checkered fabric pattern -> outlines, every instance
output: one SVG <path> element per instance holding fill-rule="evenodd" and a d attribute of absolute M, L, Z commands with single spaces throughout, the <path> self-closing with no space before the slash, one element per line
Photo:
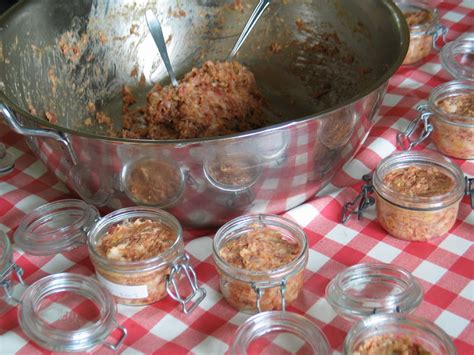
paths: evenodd
<path fill-rule="evenodd" d="M 331 182 L 317 197 L 285 214 L 303 227 L 309 239 L 309 262 L 304 272 L 305 280 L 303 292 L 289 310 L 304 315 L 323 331 L 335 352 L 342 352 L 341 346 L 351 323 L 338 316 L 323 297 L 327 283 L 346 267 L 363 262 L 382 262 L 395 264 L 410 270 L 424 288 L 424 300 L 414 314 L 432 320 L 452 338 L 459 354 L 474 355 L 474 244 L 474 215 L 467 198 L 462 201 L 457 222 L 447 235 L 429 242 L 411 243 L 390 237 L 376 221 L 374 207 L 368 210 L 363 220 L 351 219 L 345 226 L 339 223 L 342 205 L 353 198 L 359 192 L 361 176 L 373 170 L 380 160 L 396 150 L 395 135 L 417 116 L 416 106 L 427 98 L 431 89 L 451 78 L 441 67 L 437 56 L 434 52 L 416 67 L 402 67 L 391 79 L 380 113 L 380 119 L 356 157 L 344 166 Z M 211 237 L 202 237 L 186 242 L 186 248 L 200 283 L 207 290 L 207 297 L 191 315 L 184 315 L 171 297 L 147 307 L 118 306 L 118 323 L 127 328 L 128 334 L 121 351 L 129 354 L 152 353 L 178 354 L 191 352 L 199 354 L 221 354 L 229 351 L 236 330 L 249 316 L 238 312 L 226 303 L 219 291 L 218 277 L 211 256 Z M 10 237 L 24 215 L 46 202 L 71 197 L 66 187 L 30 153 L 23 138 L 13 133 L 0 123 L 0 139 L 16 159 L 15 170 L 10 175 L 0 178 L 0 229 Z M 14 261 L 23 268 L 27 284 L 50 274 L 66 272 L 94 275 L 94 270 L 84 246 L 55 256 L 35 257 L 14 249 Z M 463 33 L 474 31 L 474 1 L 431 1 L 440 11 L 442 23 L 449 28 L 448 41 L 453 40 Z M 18 325 L 16 308 L 11 308 L 0 317 L 0 353 L 32 354 L 46 352 L 27 338 Z M 48 306 L 80 313 L 83 320 L 88 321 L 94 318 L 87 303 L 59 299 Z M 469 178 L 474 175 L 474 161 L 453 160 Z M 272 351 L 277 348 L 291 353 L 299 349 L 285 349 L 285 343 L 277 338 L 264 350 Z M 101 354 L 113 352 L 103 346 L 94 350 Z M 436 149 L 427 142 L 421 149 Z M 55 321 L 53 312 L 45 313 Z"/>

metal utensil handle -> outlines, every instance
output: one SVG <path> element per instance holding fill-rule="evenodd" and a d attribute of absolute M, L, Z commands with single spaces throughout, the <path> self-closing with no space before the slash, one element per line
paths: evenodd
<path fill-rule="evenodd" d="M 60 142 L 65 146 L 70 157 L 73 165 L 77 165 L 77 158 L 67 137 L 61 132 L 55 131 L 50 129 L 34 128 L 27 128 L 22 126 L 17 119 L 12 111 L 8 106 L 3 103 L 0 103 L 0 112 L 3 116 L 6 122 L 14 132 L 24 136 L 30 136 L 50 138 Z"/>
<path fill-rule="evenodd" d="M 206 297 L 206 292 L 204 288 L 198 287 L 197 281 L 197 277 L 193 269 L 189 264 L 189 256 L 186 254 L 178 258 L 175 262 L 174 262 L 166 281 L 166 289 L 170 297 L 181 304 L 183 313 L 187 314 L 192 312 L 201 302 Z M 181 275 L 182 270 L 192 288 L 192 292 L 184 299 L 181 295 L 176 280 L 176 275 Z M 188 305 L 192 302 L 191 306 Z M 170 289 L 172 285 L 173 289 Z"/>
<path fill-rule="evenodd" d="M 375 199 L 371 196 L 373 192 L 372 173 L 370 173 L 363 176 L 365 183 L 361 188 L 361 193 L 358 195 L 351 201 L 345 204 L 343 208 L 341 222 L 344 224 L 349 220 L 352 214 L 357 214 L 358 220 L 362 219 L 364 211 L 375 203 Z"/>
<path fill-rule="evenodd" d="M 278 287 L 280 288 L 281 306 L 281 311 L 286 311 L 286 298 L 287 282 L 287 278 L 277 282 L 259 283 L 252 283 L 251 286 L 256 294 L 256 304 L 257 312 L 260 313 L 261 311 L 261 301 L 264 295 L 264 290 L 269 288 Z"/>
<path fill-rule="evenodd" d="M 128 334 L 128 332 L 126 328 L 118 324 L 115 319 L 113 321 L 117 329 L 119 329 L 122 333 L 121 337 L 119 339 L 116 344 L 112 344 L 107 342 L 104 342 L 104 345 L 114 351 L 118 350 L 121 346 Z"/>
<path fill-rule="evenodd" d="M 410 122 L 405 131 L 397 133 L 397 142 L 402 150 L 410 150 L 417 145 L 421 143 L 432 133 L 433 127 L 429 122 L 429 118 L 432 114 L 427 109 L 427 105 L 421 105 L 416 108 L 420 113 L 416 119 Z M 418 138 L 412 139 L 413 134 L 415 133 L 419 125 L 423 125 L 423 129 Z"/>
<path fill-rule="evenodd" d="M 260 0 L 247 22 L 243 30 L 233 48 L 229 54 L 226 60 L 230 61 L 234 58 L 238 51 L 245 41 L 248 36 L 255 26 L 259 19 L 270 4 L 272 0 Z"/>
<path fill-rule="evenodd" d="M 150 31 L 166 68 L 172 84 L 174 87 L 178 87 L 178 82 L 170 61 L 167 49 L 165 40 L 163 34 L 161 25 L 159 21 L 155 15 L 152 10 L 146 10 L 146 20 Z"/>

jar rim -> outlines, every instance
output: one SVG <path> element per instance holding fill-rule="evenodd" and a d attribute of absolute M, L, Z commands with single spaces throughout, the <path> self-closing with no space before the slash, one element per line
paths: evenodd
<path fill-rule="evenodd" d="M 474 82 L 465 80 L 454 80 L 442 84 L 434 88 L 429 95 L 428 104 L 431 112 L 435 114 L 437 118 L 448 124 L 454 125 L 467 128 L 474 128 L 474 117 L 464 116 L 446 112 L 440 109 L 437 103 L 442 99 L 461 93 L 470 92 L 474 91 Z M 459 120 L 465 121 L 467 122 L 459 122 Z"/>
<path fill-rule="evenodd" d="M 341 316 L 352 321 L 357 320 L 378 313 L 407 313 L 411 312 L 418 307 L 423 297 L 423 289 L 411 273 L 402 267 L 396 265 L 381 263 L 364 263 L 354 265 L 343 270 L 333 279 L 328 284 L 325 292 L 327 301 L 334 309 Z M 373 292 L 370 297 L 360 294 L 352 294 L 348 289 L 356 289 L 357 293 L 361 291 L 356 287 L 367 286 L 380 286 L 381 281 L 383 282 L 384 290 L 382 294 L 376 296 Z"/>
<path fill-rule="evenodd" d="M 96 207 L 92 206 L 81 200 L 75 199 L 64 199 L 45 204 L 36 208 L 22 218 L 18 227 L 14 234 L 14 243 L 30 255 L 44 255 L 57 254 L 64 251 L 72 249 L 85 242 L 86 232 L 99 217 L 99 213 Z M 63 217 L 75 219 L 73 221 L 67 220 L 67 224 L 62 222 Z M 37 230 L 45 225 L 49 228 L 42 230 Z"/>
<path fill-rule="evenodd" d="M 9 239 L 6 234 L 2 231 L 0 231 L 0 243 L 3 247 L 1 251 L 0 260 L 0 277 L 1 275 L 0 281 L 3 281 L 3 277 L 4 277 L 8 276 L 4 274 L 9 267 L 12 261 L 13 253 L 12 247 Z"/>
<path fill-rule="evenodd" d="M 117 210 L 106 215 L 98 221 L 88 233 L 87 243 L 90 254 L 97 261 L 104 265 L 115 267 L 122 267 L 140 268 L 143 272 L 150 268 L 154 269 L 173 261 L 169 259 L 175 256 L 176 250 L 183 242 L 183 232 L 181 224 L 174 216 L 167 212 L 158 208 L 150 207 L 130 207 Z M 163 222 L 173 229 L 176 233 L 176 239 L 172 245 L 165 251 L 151 258 L 135 261 L 124 261 L 108 259 L 97 252 L 95 243 L 104 235 L 103 230 L 110 226 L 131 218 L 135 219 L 140 218 L 156 220 Z M 160 261 L 159 265 L 155 264 Z M 137 272 L 134 268 L 133 272 Z M 124 272 L 127 271 L 120 269 Z"/>
<path fill-rule="evenodd" d="M 181 167 L 174 161 L 168 158 L 162 157 L 158 160 L 156 157 L 144 156 L 136 160 L 131 161 L 127 164 L 126 164 L 122 170 L 120 178 L 120 184 L 122 189 L 129 198 L 134 202 L 140 205 L 151 207 L 160 208 L 168 208 L 175 204 L 183 196 L 184 192 L 185 184 L 185 180 L 184 173 Z M 179 177 L 179 187 L 176 194 L 161 203 L 155 204 L 149 204 L 144 201 L 137 199 L 129 189 L 128 179 L 130 175 L 133 171 L 133 168 L 146 161 L 154 161 L 168 165 L 176 169 L 178 173 Z"/>
<path fill-rule="evenodd" d="M 469 55 L 474 56 L 474 36 L 470 37 L 460 38 L 445 44 L 441 50 L 440 55 L 440 61 L 442 66 L 450 75 L 456 79 L 461 80 L 465 80 L 474 81 L 474 68 L 467 65 L 464 65 L 457 60 L 456 56 L 460 54 Z"/>
<path fill-rule="evenodd" d="M 225 269 L 227 275 L 245 282 L 251 281 L 255 278 L 283 278 L 289 275 L 295 274 L 304 268 L 307 257 L 307 252 L 308 244 L 306 235 L 302 229 L 297 224 L 290 220 L 281 216 L 266 214 L 258 214 L 254 215 L 246 215 L 240 216 L 224 224 L 216 233 L 213 240 L 213 257 L 216 264 L 220 267 Z M 278 268 L 269 270 L 260 271 L 256 271 L 239 268 L 230 264 L 221 257 L 220 252 L 222 241 L 229 233 L 233 233 L 234 229 L 240 226 L 244 226 L 250 228 L 257 223 L 262 227 L 273 226 L 282 228 L 290 233 L 293 238 L 296 238 L 301 247 L 299 254 L 289 263 Z"/>
<path fill-rule="evenodd" d="M 366 318 L 362 319 L 351 328 L 345 339 L 343 347 L 345 354 L 351 354 L 360 342 L 360 338 L 365 332 L 370 333 L 369 337 L 361 339 L 363 340 L 370 339 L 370 337 L 387 334 L 393 334 L 394 330 L 393 328 L 407 330 L 415 328 L 421 330 L 425 336 L 429 336 L 435 339 L 445 347 L 446 352 L 441 354 L 452 355 L 457 353 L 454 345 L 448 334 L 442 329 L 434 323 L 427 319 L 411 315 L 403 315 L 393 313 L 389 314 L 376 314 Z M 442 350 L 437 348 L 438 351 Z"/>
<path fill-rule="evenodd" d="M 93 278 L 78 274 L 68 273 L 60 273 L 47 276 L 40 279 L 28 287 L 22 295 L 18 310 L 18 317 L 21 328 L 29 338 L 39 345 L 47 349 L 55 351 L 82 351 L 90 349 L 104 342 L 115 327 L 116 306 L 112 296 L 105 287 Z M 37 313 L 38 307 L 43 300 L 50 296 L 61 292 L 68 292 L 77 293 L 93 302 L 99 310 L 99 319 L 93 324 L 74 330 L 64 330 L 50 327 Z"/>
<path fill-rule="evenodd" d="M 429 5 L 426 1 L 418 0 L 396 0 L 396 3 L 403 13 L 409 10 L 415 11 L 424 10 L 430 12 L 431 20 L 425 22 L 414 26 L 409 27 L 411 37 L 412 36 L 430 34 L 432 34 L 428 32 L 431 32 L 439 21 L 439 14 L 437 9 Z"/>
<path fill-rule="evenodd" d="M 386 200 L 392 204 L 402 208 L 408 208 L 414 210 L 426 211 L 435 210 L 449 206 L 461 200 L 464 194 L 464 175 L 460 168 L 445 157 L 438 153 L 429 151 L 405 151 L 403 152 L 395 153 L 383 159 L 378 165 L 373 176 L 373 184 L 375 192 L 382 198 Z M 455 185 L 452 191 L 442 194 L 428 197 L 424 196 L 411 196 L 400 193 L 388 187 L 383 181 L 386 174 L 394 170 L 412 165 L 421 166 L 434 166 L 440 169 L 454 181 Z"/>
<path fill-rule="evenodd" d="M 313 322 L 301 315 L 295 313 L 282 311 L 267 311 L 255 314 L 238 327 L 231 351 L 232 354 L 246 354 L 249 346 L 254 340 L 271 332 L 278 331 L 287 331 L 293 333 L 306 343 L 310 345 L 315 354 L 320 354 L 325 355 L 330 353 L 329 342 L 324 334 Z"/>

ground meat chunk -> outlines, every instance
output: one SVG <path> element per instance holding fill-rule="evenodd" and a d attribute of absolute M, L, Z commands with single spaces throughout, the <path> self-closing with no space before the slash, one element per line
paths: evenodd
<path fill-rule="evenodd" d="M 410 28 L 416 26 L 427 23 L 428 22 L 432 20 L 432 17 L 430 12 L 426 10 L 422 9 L 415 11 L 408 11 L 404 13 L 407 23 Z"/>
<path fill-rule="evenodd" d="M 389 355 L 393 354 L 408 355 L 431 355 L 432 353 L 424 348 L 423 346 L 415 342 L 407 336 L 397 337 L 386 335 L 375 336 L 366 340 L 358 347 L 356 351 L 351 354 L 356 355 Z"/>
<path fill-rule="evenodd" d="M 127 123 L 129 129 L 125 128 L 123 132 L 123 137 L 129 137 L 131 133 L 139 138 L 160 139 L 186 139 L 216 136 L 240 132 L 263 127 L 266 123 L 261 111 L 262 105 L 262 100 L 252 73 L 237 62 L 228 62 L 216 63 L 208 61 L 200 68 L 196 68 L 184 76 L 177 88 L 170 86 L 162 87 L 158 84 L 147 94 L 147 105 L 145 117 L 147 130 L 143 130 L 141 125 L 138 132 L 132 128 L 136 126 L 133 121 Z"/>
<path fill-rule="evenodd" d="M 453 114 L 466 117 L 474 118 L 474 92 L 470 92 L 451 96 L 445 98 L 437 102 L 437 105 L 440 109 L 449 114 Z"/>
<path fill-rule="evenodd" d="M 453 179 L 438 169 L 431 167 L 410 166 L 392 171 L 385 175 L 383 180 L 385 185 L 386 185 L 392 190 L 408 196 L 430 197 L 445 194 L 453 190 L 455 186 Z"/>
<path fill-rule="evenodd" d="M 176 240 L 177 236 L 174 230 L 159 221 L 155 221 L 142 219 L 138 219 L 131 223 L 125 223 L 114 226 L 101 238 L 96 248 L 98 253 L 102 256 L 108 259 L 123 261 L 135 261 L 146 260 L 157 256 L 170 248 Z"/>

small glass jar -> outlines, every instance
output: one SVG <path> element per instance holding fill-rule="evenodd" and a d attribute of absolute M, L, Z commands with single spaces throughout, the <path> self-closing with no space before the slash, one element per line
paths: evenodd
<path fill-rule="evenodd" d="M 193 269 L 189 264 L 189 257 L 185 254 L 181 227 L 178 221 L 170 214 L 160 209 L 149 207 L 133 207 L 121 209 L 111 213 L 101 218 L 96 208 L 80 200 L 61 200 L 41 206 L 33 211 L 22 220 L 14 236 L 16 244 L 29 254 L 38 255 L 56 254 L 87 243 L 91 260 L 96 269 L 97 277 L 110 291 L 118 303 L 138 305 L 148 304 L 161 300 L 167 294 L 181 304 L 184 313 L 189 313 L 205 298 L 205 290 L 197 286 L 197 279 Z M 96 246 L 103 236 L 114 227 L 122 223 L 132 222 L 138 219 L 156 221 L 164 224 L 177 234 L 173 245 L 162 253 L 145 260 L 129 262 L 108 259 L 97 252 Z M 177 283 L 183 274 L 189 282 L 192 290 L 189 296 L 183 298 L 178 291 Z"/>
<path fill-rule="evenodd" d="M 104 345 L 113 350 L 118 350 L 127 335 L 127 330 L 116 323 L 116 306 L 111 295 L 104 286 L 92 278 L 82 275 L 67 273 L 61 273 L 45 277 L 37 281 L 27 288 L 23 295 L 19 304 L 18 313 L 19 323 L 24 333 L 33 341 L 40 346 L 51 351 L 68 352 L 90 351 L 100 345 Z M 93 322 L 84 322 L 78 319 L 71 310 L 54 322 L 47 321 L 41 314 L 44 309 L 51 306 L 51 300 L 60 295 L 64 297 L 65 293 L 70 296 L 70 300 L 76 297 L 82 301 L 86 300 L 92 303 L 98 312 Z M 117 327 L 122 334 L 119 340 L 114 344 L 108 343 L 107 339 Z M 59 319 L 60 325 L 56 323 Z"/>
<path fill-rule="evenodd" d="M 413 311 L 420 303 L 423 297 L 423 291 L 417 280 L 406 270 L 395 265 L 379 263 L 366 263 L 352 266 L 339 273 L 335 278 L 331 280 L 326 289 L 326 298 L 328 302 L 336 311 L 341 316 L 351 321 L 362 319 L 372 314 L 385 313 L 390 313 L 407 314 Z"/>
<path fill-rule="evenodd" d="M 375 196 L 377 219 L 381 226 L 391 235 L 400 239 L 412 241 L 425 241 L 443 235 L 449 231 L 456 221 L 460 202 L 465 192 L 464 175 L 458 167 L 446 158 L 434 152 L 408 151 L 394 154 L 382 160 L 377 167 L 373 176 L 373 185 Z M 384 180 L 386 175 L 399 169 L 410 167 L 428 169 L 448 177 L 453 183 L 452 189 L 447 192 L 430 196 L 420 196 L 401 193 L 390 188 Z"/>
<path fill-rule="evenodd" d="M 444 154 L 455 158 L 464 159 L 474 159 L 474 114 L 468 116 L 454 113 L 446 112 L 453 109 L 455 105 L 459 106 L 462 101 L 466 100 L 469 95 L 472 103 L 474 95 L 474 81 L 452 81 L 447 83 L 440 85 L 431 91 L 427 105 L 420 105 L 419 110 L 428 118 L 433 128 L 431 138 L 438 150 Z M 472 105 L 470 111 L 474 112 Z M 460 103 L 456 104 L 457 100 Z"/>
<path fill-rule="evenodd" d="M 415 317 L 410 314 L 416 309 L 423 299 L 423 289 L 413 275 L 403 268 L 393 264 L 375 263 L 366 263 L 352 266 L 339 273 L 328 285 L 326 289 L 326 298 L 336 313 L 352 322 L 356 322 L 345 338 L 343 353 L 348 355 L 352 354 L 365 355 L 373 354 L 406 353 L 402 351 L 396 352 L 400 343 L 403 350 L 407 350 L 405 346 L 418 345 L 434 354 L 456 354 L 455 349 L 449 337 L 446 333 L 429 320 Z M 379 349 L 375 348 L 379 343 L 384 344 L 389 343 L 395 347 Z M 371 345 L 370 352 L 363 351 Z"/>
<path fill-rule="evenodd" d="M 436 43 L 439 37 L 447 35 L 447 29 L 439 23 L 439 15 L 437 9 L 432 7 L 427 3 L 423 1 L 409 0 L 397 0 L 396 3 L 406 17 L 410 32 L 410 42 L 408 51 L 402 65 L 410 65 L 415 64 L 430 54 L 433 48 L 439 50 Z"/>
<path fill-rule="evenodd" d="M 303 316 L 294 313 L 277 311 L 271 311 L 257 314 L 251 317 L 238 328 L 231 352 L 234 355 L 241 355 L 257 353 L 266 353 L 265 345 L 271 344 L 278 336 L 284 336 L 284 346 L 285 353 L 304 354 L 316 354 L 323 355 L 330 354 L 330 349 L 329 344 L 325 336 L 315 324 Z"/>
<path fill-rule="evenodd" d="M 420 347 L 431 354 L 448 355 L 456 355 L 456 349 L 448 335 L 440 328 L 430 321 L 419 317 L 393 314 L 377 314 L 361 320 L 353 327 L 345 338 L 344 347 L 344 354 L 370 355 L 378 352 L 375 352 L 363 351 L 370 346 L 372 351 L 378 344 L 391 342 L 393 347 L 392 352 L 399 346 L 406 351 L 402 353 L 426 353 L 420 351 Z M 407 346 L 412 346 L 416 349 L 412 352 L 406 349 Z M 386 353 L 387 349 L 382 348 L 378 353 Z"/>
<path fill-rule="evenodd" d="M 466 35 L 444 45 L 440 53 L 440 59 L 442 66 L 454 79 L 461 80 L 474 80 L 474 32 L 466 36 Z"/>
<path fill-rule="evenodd" d="M 303 230 L 293 222 L 282 217 L 270 215 L 253 215 L 238 217 L 222 226 L 215 235 L 213 243 L 213 257 L 219 276 L 221 293 L 230 305 L 242 312 L 251 313 L 273 310 L 285 310 L 287 305 L 294 301 L 298 296 L 303 286 L 303 272 L 308 260 L 308 251 L 307 238 Z M 229 242 L 244 237 L 251 232 L 258 231 L 264 234 L 267 230 L 280 235 L 281 240 L 292 245 L 297 245 L 298 249 L 297 255 L 287 264 L 274 269 L 255 271 L 250 268 L 241 268 L 233 265 L 224 259 L 221 254 L 222 249 Z M 272 258 L 271 254 L 262 256 L 262 258 Z"/>

